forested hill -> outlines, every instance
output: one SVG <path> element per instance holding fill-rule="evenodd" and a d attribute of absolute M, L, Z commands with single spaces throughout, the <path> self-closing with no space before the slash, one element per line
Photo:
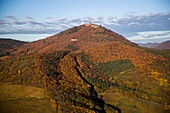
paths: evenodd
<path fill-rule="evenodd" d="M 24 111 L 36 113 L 45 111 L 48 113 L 58 112 L 65 113 L 73 112 L 88 113 L 153 113 L 168 113 L 170 109 L 169 95 L 170 91 L 169 83 L 170 67 L 170 55 L 168 50 L 160 51 L 162 50 L 155 50 L 141 47 L 122 36 L 101 26 L 92 24 L 84 24 L 79 26 L 76 26 L 60 33 L 37 41 L 28 43 L 11 51 L 9 55 L 0 58 L 0 72 L 1 92 L 11 92 L 4 96 L 0 96 L 1 100 L 0 103 L 1 106 L 0 111 L 6 111 L 10 112 L 17 111 L 23 112 Z M 21 107 L 17 106 L 14 102 L 23 103 Z M 48 105 L 48 107 L 41 107 L 44 105 Z M 17 94 L 23 94 L 18 97 Z M 30 93 L 25 94 L 25 91 Z M 5 95 L 2 93 L 0 93 L 0 95 Z M 29 107 L 31 109 L 25 109 Z M 39 108 L 38 110 L 35 106 Z"/>

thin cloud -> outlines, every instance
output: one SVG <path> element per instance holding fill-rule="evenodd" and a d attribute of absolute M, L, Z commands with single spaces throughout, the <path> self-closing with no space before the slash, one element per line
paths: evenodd
<path fill-rule="evenodd" d="M 6 18 L 14 20 L 16 20 L 16 17 L 14 16 L 6 16 Z"/>
<path fill-rule="evenodd" d="M 125 34 L 136 32 L 153 31 L 161 31 L 170 30 L 170 21 L 167 19 L 170 18 L 170 13 L 158 13 L 156 14 L 139 15 L 132 15 L 121 18 L 118 18 L 116 21 L 108 20 L 108 23 L 105 24 L 106 27 L 115 31 L 121 34 L 127 35 Z"/>
<path fill-rule="evenodd" d="M 15 25 L 23 25 L 28 23 L 25 21 L 20 21 L 14 20 L 12 23 Z"/>
<path fill-rule="evenodd" d="M 25 22 L 29 23 L 31 25 L 38 25 L 43 26 L 43 23 L 42 22 L 38 22 L 34 20 L 29 20 Z"/>
<path fill-rule="evenodd" d="M 168 31 L 154 31 L 140 32 L 133 33 L 132 35 L 128 36 L 128 39 L 133 41 L 136 42 L 140 43 L 143 42 L 153 42 L 151 43 L 155 42 L 154 43 L 156 42 L 165 41 L 170 39 L 169 36 L 170 38 L 170 30 Z"/>

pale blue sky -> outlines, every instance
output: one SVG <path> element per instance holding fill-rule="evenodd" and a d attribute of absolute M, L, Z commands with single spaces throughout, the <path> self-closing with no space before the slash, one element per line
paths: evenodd
<path fill-rule="evenodd" d="M 147 33 L 150 31 L 159 31 L 166 32 L 170 30 L 170 0 L 0 0 L 0 38 L 5 37 L 15 38 L 16 39 L 30 41 L 39 39 L 49 35 L 54 34 L 73 26 L 83 24 L 84 22 L 91 21 L 97 24 L 101 24 L 105 26 L 110 29 L 122 34 L 128 38 L 133 35 L 133 42 L 134 40 L 134 35 L 138 34 L 138 32 L 143 32 Z M 27 38 L 17 38 L 17 34 L 19 34 L 18 37 L 20 37 L 25 34 L 27 34 Z M 143 21 L 146 19 L 146 22 Z M 36 37 L 35 39 L 32 37 Z"/>
<path fill-rule="evenodd" d="M 12 15 L 21 18 L 24 16 L 31 16 L 39 19 L 49 17 L 57 18 L 66 17 L 84 17 L 88 16 L 92 17 L 105 16 L 121 16 L 127 13 L 129 13 L 133 12 L 139 14 L 153 13 L 164 12 L 170 11 L 170 0 L 0 0 L 0 8 L 0 16 L 2 17 L 8 15 Z"/>

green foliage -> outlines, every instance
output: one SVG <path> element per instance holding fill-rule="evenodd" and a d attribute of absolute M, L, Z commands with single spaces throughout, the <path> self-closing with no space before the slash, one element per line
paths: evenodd
<path fill-rule="evenodd" d="M 11 54 L 8 52 L 0 52 L 0 57 L 5 56 L 7 56 Z"/>
<path fill-rule="evenodd" d="M 123 43 L 129 46 L 141 49 L 143 47 L 141 47 L 134 43 L 124 42 Z"/>
<path fill-rule="evenodd" d="M 47 69 L 46 68 L 46 73 L 48 76 L 55 77 L 58 75 L 57 68 L 59 59 L 61 59 L 64 55 L 68 53 L 68 51 L 56 51 L 56 52 L 48 54 L 43 57 L 43 61 L 45 66 Z"/>
<path fill-rule="evenodd" d="M 134 66 L 130 60 L 119 60 L 115 61 L 109 61 L 111 62 L 102 63 L 98 64 L 98 66 L 101 71 L 102 72 L 107 75 L 115 74 L 119 74 L 121 72 L 129 69 L 134 67 Z"/>
<path fill-rule="evenodd" d="M 98 87 L 102 89 L 107 89 L 113 84 L 111 82 L 107 82 L 100 79 L 95 78 L 88 76 L 87 79 L 89 82 Z"/>
<path fill-rule="evenodd" d="M 84 51 L 81 55 L 81 58 L 82 62 L 86 64 L 87 65 L 92 65 L 94 63 L 85 55 Z"/>

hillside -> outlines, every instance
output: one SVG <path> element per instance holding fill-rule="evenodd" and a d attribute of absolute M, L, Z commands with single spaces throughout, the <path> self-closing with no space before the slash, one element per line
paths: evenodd
<path fill-rule="evenodd" d="M 139 43 L 138 45 L 143 47 L 152 48 L 156 48 L 159 44 L 160 43 Z"/>
<path fill-rule="evenodd" d="M 26 44 L 10 52 L 10 56 L 0 58 L 0 82 L 18 86 L 19 88 L 24 86 L 36 89 L 34 93 L 38 95 L 40 94 L 36 92 L 42 91 L 46 92 L 46 101 L 41 101 L 43 106 L 48 101 L 53 111 L 64 113 L 72 112 L 89 113 L 135 113 L 168 113 L 170 109 L 169 97 L 170 89 L 169 85 L 170 65 L 170 52 L 167 50 L 162 51 L 141 47 L 118 34 L 101 26 L 90 24 L 86 24 L 74 27 L 55 35 L 48 37 L 44 39 Z M 0 105 L 6 106 L 11 104 L 6 103 L 3 100 Z M 11 92 L 6 100 L 10 99 L 14 94 Z M 24 90 L 20 90 L 21 91 L 16 93 L 24 94 Z M 25 96 L 21 96 L 21 100 L 25 100 Z M 51 111 L 50 106 L 46 111 Z"/>
<path fill-rule="evenodd" d="M 17 85 L 12 85 L 5 83 L 7 84 L 0 83 L 0 102 L 0 109 L 1 113 L 13 113 L 15 110 L 15 113 L 40 113 L 38 112 L 42 111 L 46 113 L 53 113 L 53 111 L 51 107 L 50 106 L 50 101 L 48 101 L 47 96 L 44 89 L 39 88 L 31 86 Z M 9 108 L 10 106 L 10 110 Z M 29 110 L 28 108 L 29 106 Z"/>
<path fill-rule="evenodd" d="M 6 55 L 10 53 L 8 51 L 17 47 L 21 46 L 27 42 L 25 42 L 11 39 L 2 39 L 4 38 L 0 39 L 0 56 Z"/>
<path fill-rule="evenodd" d="M 166 42 L 158 43 L 151 43 L 141 44 L 137 44 L 143 47 L 151 48 L 163 50 L 164 49 L 170 49 L 170 41 L 164 41 Z"/>
<path fill-rule="evenodd" d="M 155 48 L 158 49 L 162 49 L 160 50 L 165 49 L 170 49 L 170 41 L 166 41 L 161 43 Z"/>

